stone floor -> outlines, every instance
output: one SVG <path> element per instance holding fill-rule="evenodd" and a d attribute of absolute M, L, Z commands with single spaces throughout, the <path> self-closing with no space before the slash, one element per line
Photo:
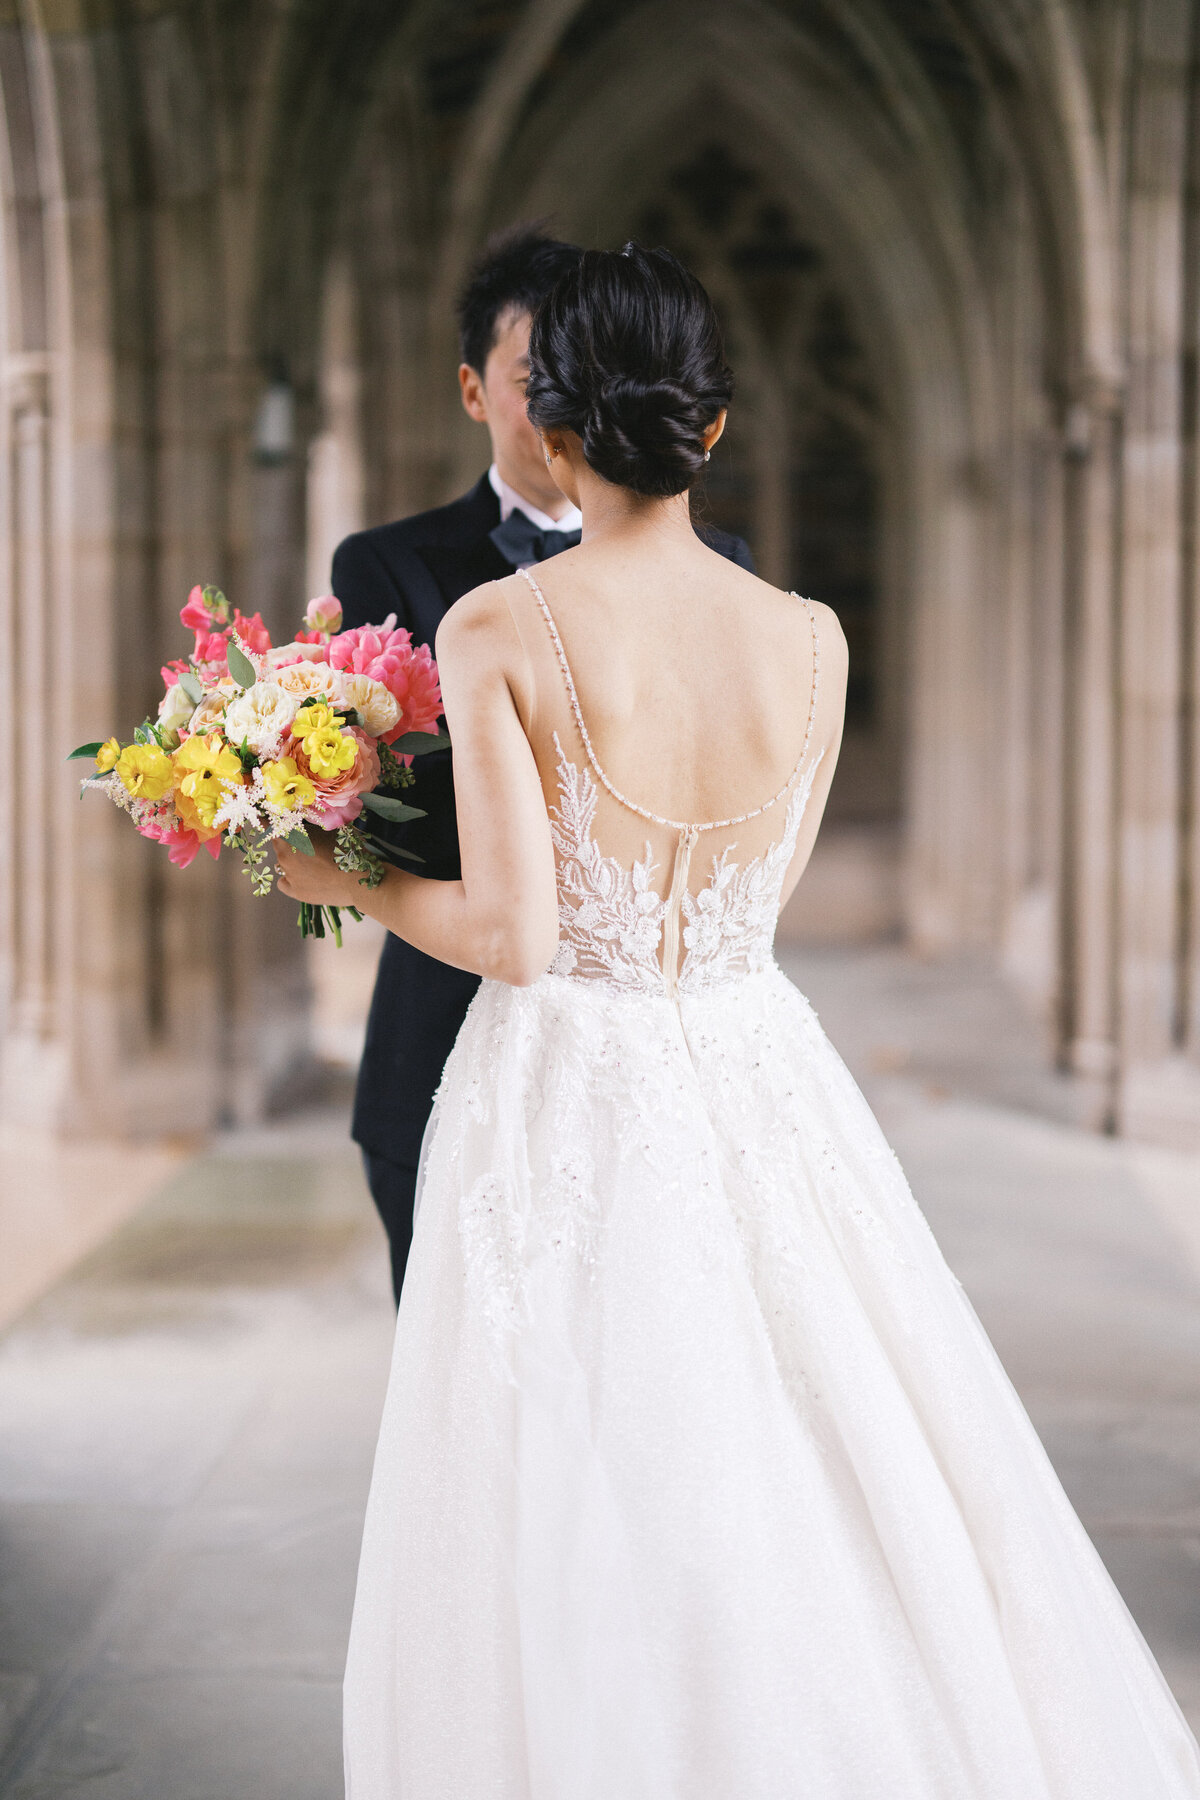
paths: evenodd
<path fill-rule="evenodd" d="M 320 1117 L 228 1139 L 180 1166 L 152 1199 L 12 1325 L 0 1342 L 0 1795 L 5 1800 L 331 1800 L 339 1794 L 338 1693 L 359 1529 L 392 1327 L 381 1245 L 337 1107 Z M 944 1245 L 1004 1356 L 1070 1490 L 1194 1723 L 1200 1723 L 1200 1162 L 1090 1137 L 1074 1124 L 1080 1097 L 1040 1069 L 1033 1030 L 999 986 L 971 967 L 928 969 L 889 952 L 791 956 L 788 962 L 868 1089 Z"/>

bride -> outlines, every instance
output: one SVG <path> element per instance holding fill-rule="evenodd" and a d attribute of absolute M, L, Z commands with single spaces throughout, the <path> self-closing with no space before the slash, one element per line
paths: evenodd
<path fill-rule="evenodd" d="M 732 385 L 708 296 L 670 255 L 630 246 L 624 254 L 588 253 L 539 310 L 531 336 L 528 408 L 561 491 L 583 509 L 583 541 L 550 563 L 475 591 L 453 606 L 437 636 L 462 842 L 462 881 L 442 884 L 395 871 L 371 894 L 332 865 L 281 851 L 285 890 L 300 899 L 359 905 L 428 954 L 485 976 L 452 1054 L 425 1140 L 420 1207 L 367 1514 L 345 1685 L 346 1787 L 353 1800 L 1199 1800 L 1198 1750 L 852 1080 L 771 952 L 776 917 L 806 865 L 838 757 L 846 673 L 845 643 L 831 611 L 772 588 L 704 547 L 689 526 L 688 491 L 722 430 Z"/>

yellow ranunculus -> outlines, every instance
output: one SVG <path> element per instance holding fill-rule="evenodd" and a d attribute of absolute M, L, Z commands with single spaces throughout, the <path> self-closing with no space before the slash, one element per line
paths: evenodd
<path fill-rule="evenodd" d="M 302 706 L 291 725 L 292 736 L 303 740 L 318 732 L 331 730 L 340 731 L 345 723 L 345 718 L 324 701 Z"/>
<path fill-rule="evenodd" d="M 316 789 L 312 781 L 299 770 L 293 757 L 284 757 L 261 765 L 264 786 L 270 806 L 276 811 L 291 812 L 310 806 L 316 798 Z"/>
<path fill-rule="evenodd" d="M 214 829 L 214 816 L 226 797 L 224 783 L 230 780 L 244 786 L 245 779 L 239 757 L 228 746 L 219 733 L 215 732 L 206 737 L 195 735 L 182 744 L 173 759 L 177 810 L 188 826 L 211 834 Z"/>
<path fill-rule="evenodd" d="M 137 798 L 149 801 L 159 801 L 169 793 L 173 784 L 172 760 L 157 743 L 134 743 L 122 750 L 115 764 L 116 771 L 127 790 Z"/>
<path fill-rule="evenodd" d="M 358 757 L 358 742 L 331 726 L 307 733 L 303 745 L 305 757 L 313 774 L 322 780 L 332 780 L 354 767 Z"/>
<path fill-rule="evenodd" d="M 101 773 L 108 773 L 116 766 L 121 754 L 121 747 L 117 737 L 111 737 L 100 746 L 95 758 L 96 768 Z"/>

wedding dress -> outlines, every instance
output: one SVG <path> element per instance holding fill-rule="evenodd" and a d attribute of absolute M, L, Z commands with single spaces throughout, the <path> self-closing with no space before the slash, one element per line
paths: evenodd
<path fill-rule="evenodd" d="M 940 1254 L 874 1118 L 808 1005 L 772 960 L 775 916 L 818 763 L 806 747 L 786 788 L 753 813 L 703 826 L 662 819 L 621 795 L 596 757 L 554 619 L 533 583 L 562 676 L 579 760 L 554 736 L 561 947 L 549 972 L 525 989 L 484 981 L 447 1066 L 426 1140 L 419 1210 L 369 1503 L 346 1677 L 346 1775 L 348 1800 L 1200 1800 L 1200 1757 L 1163 1678 L 1073 1511 L 974 1313 Z M 597 804 L 674 834 L 673 878 L 657 885 L 651 852 L 627 867 L 596 839 Z M 735 862 L 735 842 L 775 818 L 763 853 Z M 707 831 L 726 847 L 705 864 L 693 854 Z"/>

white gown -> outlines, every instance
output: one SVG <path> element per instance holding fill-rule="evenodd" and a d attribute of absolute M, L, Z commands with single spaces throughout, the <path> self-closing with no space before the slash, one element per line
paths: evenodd
<path fill-rule="evenodd" d="M 449 1060 L 426 1140 L 420 1203 L 367 1514 L 345 1686 L 346 1795 L 367 1800 L 1200 1800 L 1200 1755 L 1162 1676 L 1074 1513 L 972 1309 L 943 1259 L 874 1118 L 808 1005 L 772 960 L 779 897 L 814 774 L 802 761 L 780 805 L 779 841 L 742 867 L 724 855 L 694 896 L 680 879 L 696 836 L 682 832 L 670 896 L 660 897 L 647 861 L 629 870 L 603 855 L 592 834 L 600 779 L 556 632 L 585 756 L 578 767 L 560 748 L 556 843 L 563 937 L 553 970 L 525 990 L 484 981 Z"/>

